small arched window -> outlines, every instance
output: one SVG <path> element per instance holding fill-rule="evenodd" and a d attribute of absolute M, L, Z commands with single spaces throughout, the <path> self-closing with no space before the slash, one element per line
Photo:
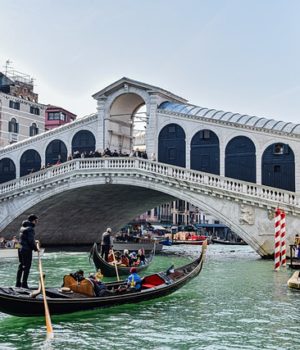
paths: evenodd
<path fill-rule="evenodd" d="M 29 129 L 29 136 L 33 136 L 38 134 L 39 132 L 39 130 L 36 123 L 32 123 L 32 124 Z"/>
<path fill-rule="evenodd" d="M 19 133 L 19 124 L 18 124 L 16 119 L 14 118 L 12 118 L 9 122 L 8 131 L 11 132 L 15 133 Z"/>

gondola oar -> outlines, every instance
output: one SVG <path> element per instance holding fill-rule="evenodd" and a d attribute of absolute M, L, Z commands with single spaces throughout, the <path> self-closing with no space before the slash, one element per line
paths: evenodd
<path fill-rule="evenodd" d="M 40 253 L 40 248 L 39 243 L 37 244 L 38 250 L 38 259 L 39 263 L 40 281 L 41 285 L 45 312 L 45 316 L 47 335 L 47 339 L 55 337 L 54 336 L 53 329 L 50 316 L 48 305 L 46 297 L 45 287 L 44 282 L 44 278 L 42 268 L 42 263 Z"/>
<path fill-rule="evenodd" d="M 114 261 L 115 269 L 116 271 L 117 281 L 120 281 L 119 275 L 118 271 L 117 264 L 115 257 L 114 251 L 112 248 L 112 253 Z"/>

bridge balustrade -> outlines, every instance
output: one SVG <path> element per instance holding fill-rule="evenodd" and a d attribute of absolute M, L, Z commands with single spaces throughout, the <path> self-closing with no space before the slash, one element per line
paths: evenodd
<path fill-rule="evenodd" d="M 256 201 L 259 199 L 263 202 L 268 201 L 272 201 L 274 207 L 274 202 L 293 206 L 300 210 L 300 205 L 299 196 L 292 192 L 272 188 L 265 186 L 227 178 L 221 176 L 183 168 L 143 159 L 135 158 L 79 158 L 57 165 L 51 167 L 18 179 L 7 182 L 0 185 L 0 196 L 16 195 L 20 192 L 35 185 L 43 185 L 52 181 L 56 181 L 66 175 L 81 173 L 83 171 L 87 171 L 92 170 L 94 172 L 98 170 L 104 171 L 113 170 L 129 170 L 129 175 L 131 170 L 135 170 L 134 175 L 139 171 L 147 175 L 155 174 L 161 176 L 161 180 L 168 180 L 170 183 L 175 180 L 177 186 L 182 185 L 191 188 L 195 187 L 195 190 L 209 189 L 211 193 L 218 192 L 233 197 L 234 193 L 245 196 L 248 200 L 252 198 Z"/>

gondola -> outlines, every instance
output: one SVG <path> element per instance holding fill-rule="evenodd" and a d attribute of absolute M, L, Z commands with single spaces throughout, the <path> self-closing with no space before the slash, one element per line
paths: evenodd
<path fill-rule="evenodd" d="M 115 282 L 111 282 L 106 284 L 111 293 L 108 295 L 100 297 L 93 296 L 93 288 L 89 279 L 85 279 L 79 283 L 68 283 L 71 289 L 69 293 L 64 293 L 62 288 L 46 288 L 46 293 L 49 310 L 51 315 L 60 314 L 65 314 L 99 308 L 99 309 L 128 303 L 136 303 L 153 299 L 171 294 L 183 286 L 188 282 L 199 274 L 203 265 L 207 245 L 203 245 L 201 255 L 194 261 L 185 266 L 146 276 L 143 279 L 141 291 L 118 293 L 119 292 L 112 293 L 121 285 L 125 285 L 127 281 Z M 0 287 L 0 312 L 22 317 L 39 316 L 44 315 L 44 307 L 42 294 L 34 293 L 31 289 L 13 288 L 4 288 Z M 68 275 L 64 277 L 64 283 L 73 278 Z M 35 297 L 31 296 L 33 293 Z"/>
<path fill-rule="evenodd" d="M 211 239 L 212 243 L 226 245 L 247 245 L 247 243 L 243 241 L 233 241 L 218 239 L 213 238 Z"/>
<path fill-rule="evenodd" d="M 116 269 L 114 265 L 108 263 L 103 259 L 99 253 L 96 242 L 94 244 L 90 252 L 90 259 L 92 259 L 96 268 L 97 269 L 101 269 L 102 274 L 106 277 L 112 277 L 116 276 Z M 143 265 L 135 266 L 138 272 L 147 268 L 151 262 L 153 258 L 153 253 L 148 256 L 146 256 L 146 263 Z M 120 266 L 118 266 L 118 274 L 121 275 L 129 275 L 130 273 L 130 267 Z"/>

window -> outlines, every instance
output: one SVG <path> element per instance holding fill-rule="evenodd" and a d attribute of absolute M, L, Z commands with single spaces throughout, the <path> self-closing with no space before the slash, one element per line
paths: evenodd
<path fill-rule="evenodd" d="M 210 137 L 210 130 L 201 130 L 199 133 L 200 140 L 201 139 L 209 139 Z"/>
<path fill-rule="evenodd" d="M 61 112 L 49 112 L 48 115 L 48 120 L 60 120 L 65 121 L 66 119 L 66 114 Z"/>
<path fill-rule="evenodd" d="M 176 129 L 174 125 L 168 127 L 168 132 L 171 133 L 175 133 L 176 131 Z"/>
<path fill-rule="evenodd" d="M 38 107 L 30 106 L 30 112 L 31 114 L 40 115 L 40 109 Z"/>
<path fill-rule="evenodd" d="M 10 100 L 9 103 L 9 107 L 15 109 L 20 110 L 20 103 L 15 101 Z"/>
<path fill-rule="evenodd" d="M 29 136 L 33 136 L 38 134 L 39 132 L 39 130 L 36 124 L 37 123 L 34 123 L 30 126 L 29 131 Z"/>
<path fill-rule="evenodd" d="M 10 122 L 9 120 L 8 131 L 14 133 L 18 133 L 19 131 L 19 125 L 16 120 L 15 118 L 12 118 Z"/>

